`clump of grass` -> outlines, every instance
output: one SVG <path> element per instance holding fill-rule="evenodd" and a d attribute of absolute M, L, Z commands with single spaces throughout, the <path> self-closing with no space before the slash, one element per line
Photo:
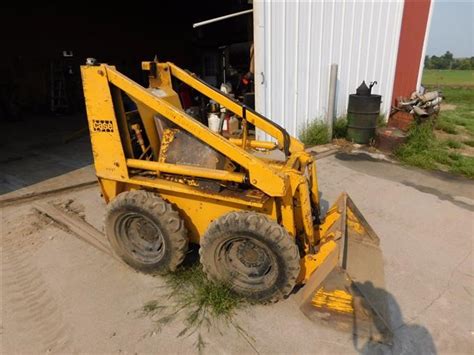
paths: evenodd
<path fill-rule="evenodd" d="M 474 147 L 474 140 L 467 140 L 463 141 L 464 144 L 469 146 Z"/>
<path fill-rule="evenodd" d="M 377 117 L 377 123 L 376 121 L 377 127 L 382 128 L 387 126 L 387 121 L 385 119 L 385 115 L 381 114 Z"/>
<path fill-rule="evenodd" d="M 453 160 L 454 161 L 458 161 L 462 159 L 462 155 L 461 155 L 458 153 L 452 152 L 448 154 L 449 159 Z"/>
<path fill-rule="evenodd" d="M 142 315 L 150 316 L 154 320 L 156 327 L 153 331 L 160 331 L 166 325 L 178 318 L 184 320 L 184 328 L 178 333 L 177 337 L 190 336 L 197 333 L 195 344 L 200 353 L 204 348 L 206 344 L 202 335 L 203 328 L 208 331 L 212 328 L 218 328 L 222 325 L 233 327 L 254 350 L 253 340 L 242 327 L 237 324 L 233 318 L 237 309 L 243 307 L 249 303 L 242 297 L 236 294 L 225 284 L 208 280 L 199 263 L 191 266 L 179 268 L 176 272 L 165 275 L 165 280 L 167 293 L 161 302 L 157 300 L 152 300 L 144 304 L 141 310 Z"/>
<path fill-rule="evenodd" d="M 208 280 L 203 271 L 201 265 L 195 265 L 188 268 L 181 268 L 175 272 L 166 276 L 166 281 L 172 292 L 183 304 L 194 305 L 196 315 L 191 317 L 197 321 L 202 320 L 206 313 L 215 318 L 230 318 L 234 313 L 237 308 L 243 304 L 244 299 L 233 292 L 226 284 L 219 282 L 215 282 Z"/>
<path fill-rule="evenodd" d="M 427 169 L 435 169 L 437 165 L 433 152 L 439 153 L 436 147 L 436 140 L 432 131 L 432 127 L 428 122 L 414 127 L 409 133 L 407 143 L 398 148 L 395 152 L 395 154 L 401 161 L 411 165 Z"/>
<path fill-rule="evenodd" d="M 460 155 L 459 156 L 453 163 L 450 170 L 451 172 L 463 175 L 468 177 L 472 179 L 474 178 L 474 158 Z"/>
<path fill-rule="evenodd" d="M 469 125 L 469 121 L 461 119 L 457 118 L 459 119 L 454 119 L 453 123 L 459 126 L 465 127 Z"/>
<path fill-rule="evenodd" d="M 337 119 L 335 123 L 334 122 L 333 133 L 334 138 L 346 138 L 347 132 L 347 125 L 348 123 L 346 118 L 344 117 Z"/>
<path fill-rule="evenodd" d="M 461 143 L 458 141 L 451 139 L 449 139 L 445 141 L 445 144 L 450 148 L 454 149 L 458 149 L 462 148 L 462 143 Z"/>
<path fill-rule="evenodd" d="M 436 129 L 441 130 L 449 134 L 457 134 L 458 132 L 455 125 L 453 123 L 441 119 L 437 121 L 436 125 Z"/>
<path fill-rule="evenodd" d="M 464 156 L 446 149 L 447 143 L 436 140 L 431 122 L 428 122 L 416 126 L 411 129 L 406 143 L 396 150 L 395 154 L 400 160 L 406 164 L 426 169 L 437 169 L 441 168 L 448 171 L 464 175 L 470 178 L 474 178 L 474 158 Z"/>
<path fill-rule="evenodd" d="M 328 125 L 318 120 L 314 120 L 301 129 L 299 137 L 302 142 L 307 146 L 321 145 L 329 142 L 330 140 Z"/>

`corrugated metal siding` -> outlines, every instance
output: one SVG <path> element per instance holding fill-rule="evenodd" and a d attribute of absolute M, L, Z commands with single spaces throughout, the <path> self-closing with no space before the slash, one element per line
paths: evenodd
<path fill-rule="evenodd" d="M 256 107 L 258 111 L 285 127 L 292 135 L 297 135 L 306 122 L 315 119 L 324 119 L 327 110 L 330 64 L 335 63 L 339 65 L 337 89 L 336 113 L 338 117 L 346 114 L 348 97 L 364 79 L 368 82 L 376 80 L 379 84 L 372 91 L 383 96 L 383 112 L 389 112 L 392 92 L 403 8 L 403 1 L 364 1 L 344 2 L 332 0 L 325 1 L 264 1 L 254 1 L 254 23 L 256 94 Z"/>

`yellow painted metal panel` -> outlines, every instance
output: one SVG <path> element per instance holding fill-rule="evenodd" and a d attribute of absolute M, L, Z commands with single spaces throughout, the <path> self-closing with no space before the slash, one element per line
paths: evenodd
<path fill-rule="evenodd" d="M 81 73 L 83 82 L 85 101 L 96 173 L 102 177 L 113 180 L 120 180 L 128 178 L 128 173 L 124 155 L 123 144 L 120 137 L 106 70 L 104 66 L 81 66 Z"/>
<path fill-rule="evenodd" d="M 241 211 L 243 206 L 239 204 L 228 202 L 210 199 L 204 196 L 191 195 L 184 193 L 160 190 L 160 196 L 175 206 L 179 212 L 181 217 L 184 218 L 189 234 L 191 242 L 198 243 L 200 238 L 205 232 L 211 222 L 227 213 L 234 211 Z M 274 205 L 274 200 L 270 199 L 260 208 L 249 206 L 244 209 L 260 212 L 275 220 L 276 220 L 276 211 Z"/>

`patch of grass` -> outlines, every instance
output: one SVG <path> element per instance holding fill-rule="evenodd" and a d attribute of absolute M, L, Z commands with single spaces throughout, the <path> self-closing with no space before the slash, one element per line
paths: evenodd
<path fill-rule="evenodd" d="M 460 155 L 458 157 L 452 165 L 450 171 L 454 173 L 460 174 L 468 177 L 472 179 L 474 179 L 474 158 Z"/>
<path fill-rule="evenodd" d="M 141 310 L 142 315 L 152 317 L 156 326 L 154 331 L 161 331 L 163 327 L 178 318 L 184 322 L 184 328 L 178 333 L 176 337 L 190 336 L 196 333 L 196 340 L 195 345 L 200 353 L 205 347 L 205 343 L 202 330 L 218 329 L 223 325 L 227 327 L 231 326 L 254 349 L 253 340 L 242 327 L 238 325 L 233 318 L 237 310 L 249 304 L 246 300 L 232 291 L 226 284 L 208 280 L 199 263 L 188 267 L 181 267 L 175 272 L 164 276 L 167 290 L 166 295 L 159 300 L 152 300 L 144 304 Z"/>
<path fill-rule="evenodd" d="M 455 125 L 452 123 L 443 119 L 439 119 L 436 123 L 436 129 L 441 130 L 449 134 L 453 134 L 454 135 L 458 133 L 458 132 Z"/>
<path fill-rule="evenodd" d="M 429 169 L 439 169 L 474 178 L 474 157 L 467 155 L 472 153 L 465 146 L 474 146 L 474 91 L 472 87 L 474 86 L 473 71 L 424 71 L 423 83 L 429 90 L 441 90 L 444 98 L 443 103 L 452 104 L 456 109 L 444 110 L 441 104 L 441 110 L 436 120 L 435 128 L 450 134 L 455 134 L 463 137 L 463 146 L 459 140 L 449 139 L 443 141 L 437 140 L 431 129 L 430 123 L 414 127 L 410 131 L 407 143 L 398 149 L 395 154 L 403 163 Z M 452 149 L 458 150 L 454 153 Z"/>
<path fill-rule="evenodd" d="M 207 312 L 210 316 L 218 318 L 222 317 L 227 318 L 231 317 L 239 306 L 243 304 L 244 299 L 231 291 L 227 285 L 222 283 L 209 281 L 203 271 L 201 265 L 195 265 L 189 268 L 181 268 L 175 272 L 166 276 L 166 281 L 175 296 L 181 299 L 183 304 L 195 305 L 195 314 L 191 318 L 198 323 Z"/>
<path fill-rule="evenodd" d="M 395 155 L 404 163 L 410 165 L 426 169 L 440 169 L 467 176 L 474 179 L 474 158 L 464 156 L 454 152 L 450 152 L 446 149 L 447 143 L 436 140 L 431 123 L 428 122 L 414 127 L 410 130 L 407 142 L 395 151 Z"/>
<path fill-rule="evenodd" d="M 324 123 L 316 119 L 315 119 L 300 131 L 299 139 L 307 146 L 321 145 L 324 144 L 329 143 L 330 139 L 328 126 Z"/>
<path fill-rule="evenodd" d="M 333 130 L 333 134 L 334 138 L 346 138 L 347 132 L 347 119 L 344 117 L 337 119 L 334 125 Z"/>
<path fill-rule="evenodd" d="M 474 70 L 433 70 L 425 69 L 423 72 L 423 78 L 422 83 L 426 86 L 436 86 L 440 85 L 445 86 L 474 86 Z"/>
<path fill-rule="evenodd" d="M 461 130 L 466 130 L 469 134 L 474 135 L 474 112 L 465 112 L 462 107 L 458 110 L 452 111 L 441 112 L 439 118 L 443 123 L 441 123 L 453 127 L 456 131 Z"/>
<path fill-rule="evenodd" d="M 462 143 L 461 143 L 458 141 L 451 139 L 449 139 L 445 141 L 445 144 L 450 148 L 454 149 L 458 149 L 462 148 Z"/>
<path fill-rule="evenodd" d="M 465 127 L 469 125 L 469 121 L 464 119 L 457 118 L 456 117 L 453 121 L 455 125 L 461 126 Z"/>
<path fill-rule="evenodd" d="M 407 141 L 407 143 L 398 148 L 395 152 L 395 155 L 404 163 L 426 169 L 434 169 L 437 167 L 435 155 L 437 153 L 439 154 L 436 144 L 436 140 L 432 131 L 432 126 L 428 123 L 413 127 L 410 132 Z"/>

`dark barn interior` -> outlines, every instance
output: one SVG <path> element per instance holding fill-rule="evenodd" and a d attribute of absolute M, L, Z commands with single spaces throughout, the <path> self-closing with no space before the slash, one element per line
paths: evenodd
<path fill-rule="evenodd" d="M 3 34 L 3 50 L 0 59 L 0 129 L 2 136 L 0 143 L 0 194 L 15 191 L 61 175 L 69 171 L 86 167 L 92 163 L 92 159 L 79 66 L 85 64 L 88 57 L 95 58 L 100 62 L 116 66 L 119 71 L 144 86 L 148 85 L 147 74 L 141 70 L 141 62 L 156 58 L 161 62 L 169 61 L 192 71 L 210 84 L 219 88 L 226 70 L 226 81 L 239 81 L 243 75 L 249 72 L 250 58 L 249 54 L 253 36 L 252 14 L 246 14 L 195 28 L 194 23 L 250 9 L 253 3 L 247 0 L 228 1 L 152 2 L 122 5 L 118 3 L 113 5 L 66 2 L 59 5 L 37 3 L 28 7 L 12 4 L 2 5 L 0 27 Z"/>
<path fill-rule="evenodd" d="M 144 78 L 140 66 L 141 60 L 150 60 L 157 56 L 160 61 L 171 61 L 200 75 L 217 75 L 222 47 L 238 43 L 249 43 L 252 39 L 252 15 L 245 15 L 193 29 L 193 23 L 248 9 L 252 6 L 247 0 L 227 1 L 169 2 L 158 2 L 124 6 L 117 4 L 113 6 L 63 3 L 62 5 L 40 4 L 22 8 L 2 8 L 0 16 L 4 50 L 1 57 L 1 93 L 0 120 L 27 119 L 30 114 L 47 114 L 57 110 L 61 113 L 72 113 L 83 111 L 79 65 L 84 64 L 87 57 L 95 57 L 98 61 L 115 65 L 123 73 L 142 84 Z M 56 110 L 51 107 L 52 81 L 63 75 L 65 103 Z M 235 66 L 242 66 L 241 57 L 235 56 Z M 248 62 L 248 53 L 243 59 Z"/>

